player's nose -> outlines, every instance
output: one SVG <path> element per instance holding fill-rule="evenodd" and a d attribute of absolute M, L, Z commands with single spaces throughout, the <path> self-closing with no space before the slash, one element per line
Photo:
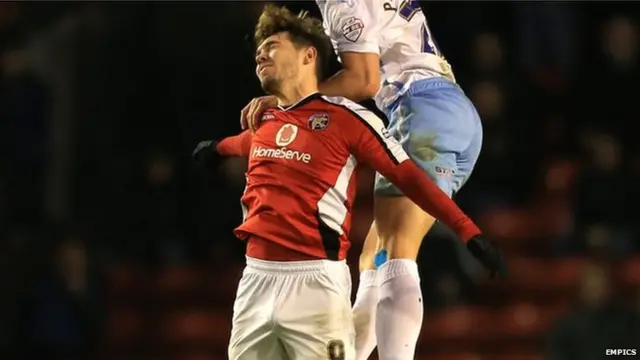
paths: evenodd
<path fill-rule="evenodd" d="M 265 52 L 261 52 L 257 54 L 255 58 L 256 64 L 259 65 L 267 61 L 267 56 Z"/>

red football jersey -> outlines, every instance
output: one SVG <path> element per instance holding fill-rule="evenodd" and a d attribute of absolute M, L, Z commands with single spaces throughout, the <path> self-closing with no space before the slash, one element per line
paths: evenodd
<path fill-rule="evenodd" d="M 398 142 L 386 132 L 383 121 L 366 108 L 344 98 L 327 98 L 316 93 L 289 107 L 270 109 L 264 113 L 262 124 L 254 134 L 247 131 L 235 137 L 223 140 L 217 147 L 222 155 L 249 156 L 246 188 L 241 200 L 244 218 L 243 222 L 235 231 L 236 236 L 243 239 L 253 235 L 313 258 L 339 260 L 346 258 L 349 242 L 352 209 L 356 193 L 355 168 L 360 163 L 368 165 L 392 181 L 409 197 L 424 209 L 445 222 L 467 238 L 480 232 L 446 195 L 439 190 L 409 158 Z"/>

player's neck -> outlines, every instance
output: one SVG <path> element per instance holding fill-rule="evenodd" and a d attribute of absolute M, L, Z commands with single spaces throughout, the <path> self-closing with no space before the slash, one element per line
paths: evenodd
<path fill-rule="evenodd" d="M 275 94 L 278 101 L 278 105 L 281 107 L 287 107 L 293 105 L 297 103 L 301 100 L 313 94 L 318 92 L 317 82 L 312 83 L 300 83 L 290 87 L 283 87 L 279 93 Z"/>

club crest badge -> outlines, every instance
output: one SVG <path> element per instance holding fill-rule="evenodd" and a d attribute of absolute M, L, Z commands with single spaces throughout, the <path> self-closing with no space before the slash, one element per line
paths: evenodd
<path fill-rule="evenodd" d="M 364 24 L 362 20 L 356 17 L 349 17 L 346 21 L 342 28 L 342 33 L 345 39 L 351 42 L 356 42 L 360 37 L 362 33 L 364 28 Z"/>
<path fill-rule="evenodd" d="M 328 114 L 322 113 L 318 114 L 315 114 L 311 116 L 308 120 L 308 127 L 313 130 L 316 131 L 321 131 L 325 129 L 326 129 L 329 124 L 329 118 Z"/>

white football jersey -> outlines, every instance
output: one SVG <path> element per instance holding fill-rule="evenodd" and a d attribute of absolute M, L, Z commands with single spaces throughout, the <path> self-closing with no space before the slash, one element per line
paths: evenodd
<path fill-rule="evenodd" d="M 378 106 L 383 110 L 389 105 L 415 81 L 426 78 L 443 76 L 455 82 L 451 67 L 440 52 L 431 34 L 425 17 L 417 0 L 316 0 L 322 14 L 325 30 L 330 37 L 337 53 L 348 52 L 375 53 L 381 57 L 382 86 L 375 99 Z"/>

